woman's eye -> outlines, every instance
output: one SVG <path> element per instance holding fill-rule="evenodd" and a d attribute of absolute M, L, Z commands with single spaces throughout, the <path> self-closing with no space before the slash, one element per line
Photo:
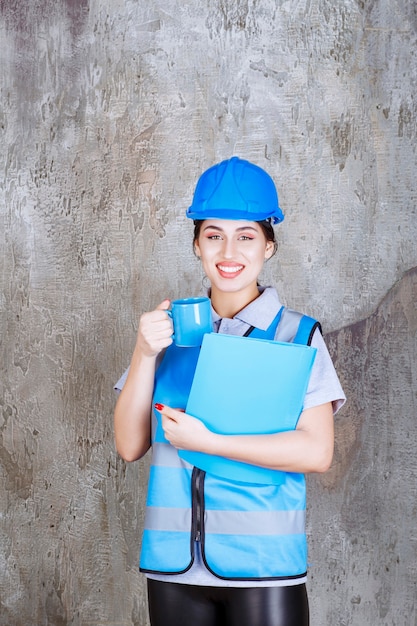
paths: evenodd
<path fill-rule="evenodd" d="M 222 240 L 223 238 L 221 234 L 219 233 L 207 233 L 205 237 L 209 240 Z M 255 238 L 251 235 L 247 235 L 243 234 L 238 236 L 238 240 L 241 241 L 250 241 L 254 239 Z"/>

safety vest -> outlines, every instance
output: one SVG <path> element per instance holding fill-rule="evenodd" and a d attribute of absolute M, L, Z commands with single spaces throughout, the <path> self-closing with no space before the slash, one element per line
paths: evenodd
<path fill-rule="evenodd" d="M 305 479 L 303 474 L 285 472 L 283 482 L 278 485 L 250 484 L 228 480 L 205 472 L 183 461 L 165 438 L 160 421 L 154 413 L 152 428 L 152 458 L 150 470 L 146 513 L 139 568 L 145 573 L 178 574 L 186 571 L 193 565 L 195 541 L 200 541 L 203 560 L 207 568 L 217 577 L 230 580 L 295 579 L 304 577 L 307 569 L 307 550 L 305 530 Z M 167 350 L 155 377 L 154 401 L 173 407 L 185 407 L 199 353 L 199 348 L 179 348 L 172 344 Z M 283 307 L 266 332 L 252 327 L 246 334 L 252 337 L 309 344 L 319 324 L 313 319 Z"/>

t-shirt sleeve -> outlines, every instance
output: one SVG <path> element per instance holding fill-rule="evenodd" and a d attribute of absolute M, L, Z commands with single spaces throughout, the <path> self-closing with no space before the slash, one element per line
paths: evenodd
<path fill-rule="evenodd" d="M 113 388 L 118 393 L 120 393 L 123 388 L 124 385 L 127 378 L 128 372 L 129 372 L 129 368 L 128 367 L 119 379 L 115 384 Z"/>
<path fill-rule="evenodd" d="M 304 409 L 311 408 L 328 402 L 332 402 L 334 415 L 345 404 L 346 398 L 324 340 L 319 330 L 315 330 L 311 345 L 317 349 L 317 351 L 310 378 L 304 402 Z"/>
<path fill-rule="evenodd" d="M 117 382 L 115 384 L 113 388 L 118 394 L 121 392 L 126 381 L 129 371 L 129 366 L 124 372 Z M 166 350 L 164 348 L 158 355 L 156 361 L 156 369 L 158 368 L 164 356 Z"/>

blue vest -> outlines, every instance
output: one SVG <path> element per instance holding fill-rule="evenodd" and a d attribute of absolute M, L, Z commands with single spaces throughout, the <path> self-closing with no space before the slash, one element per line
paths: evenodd
<path fill-rule="evenodd" d="M 153 449 L 150 471 L 145 522 L 140 561 L 140 571 L 151 573 L 176 574 L 187 571 L 192 565 L 194 557 L 194 541 L 201 541 L 201 549 L 205 566 L 217 577 L 231 580 L 294 579 L 305 577 L 307 568 L 307 548 L 305 532 L 305 479 L 303 474 L 286 472 L 281 485 L 257 485 L 227 480 L 204 472 L 181 460 L 176 450 L 165 438 L 160 422 L 154 413 L 152 429 Z M 181 348 L 171 345 L 167 350 L 155 377 L 154 401 L 173 407 L 182 408 L 186 405 L 200 348 Z M 266 332 L 251 327 L 250 337 L 309 344 L 318 323 L 313 319 L 291 310 L 282 308 Z"/>

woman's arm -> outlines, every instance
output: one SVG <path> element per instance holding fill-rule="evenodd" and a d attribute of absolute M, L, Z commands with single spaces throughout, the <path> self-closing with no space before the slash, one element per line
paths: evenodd
<path fill-rule="evenodd" d="M 331 402 L 304 410 L 299 419 L 296 430 L 266 435 L 219 435 L 207 429 L 201 421 L 180 411 L 165 406 L 160 409 L 163 416 L 163 425 L 166 438 L 178 449 L 187 449 L 217 455 L 263 467 L 284 471 L 304 473 L 313 472 L 324 472 L 329 468 L 333 457 L 334 435 L 332 403 Z"/>
<path fill-rule="evenodd" d="M 151 417 L 156 358 L 160 351 L 172 343 L 172 324 L 165 311 L 169 306 L 169 300 L 165 300 L 153 311 L 142 315 L 139 324 L 137 339 L 127 378 L 116 404 L 114 415 L 114 425 L 116 448 L 121 457 L 127 461 L 134 461 L 142 457 L 147 451 L 151 444 Z"/>

